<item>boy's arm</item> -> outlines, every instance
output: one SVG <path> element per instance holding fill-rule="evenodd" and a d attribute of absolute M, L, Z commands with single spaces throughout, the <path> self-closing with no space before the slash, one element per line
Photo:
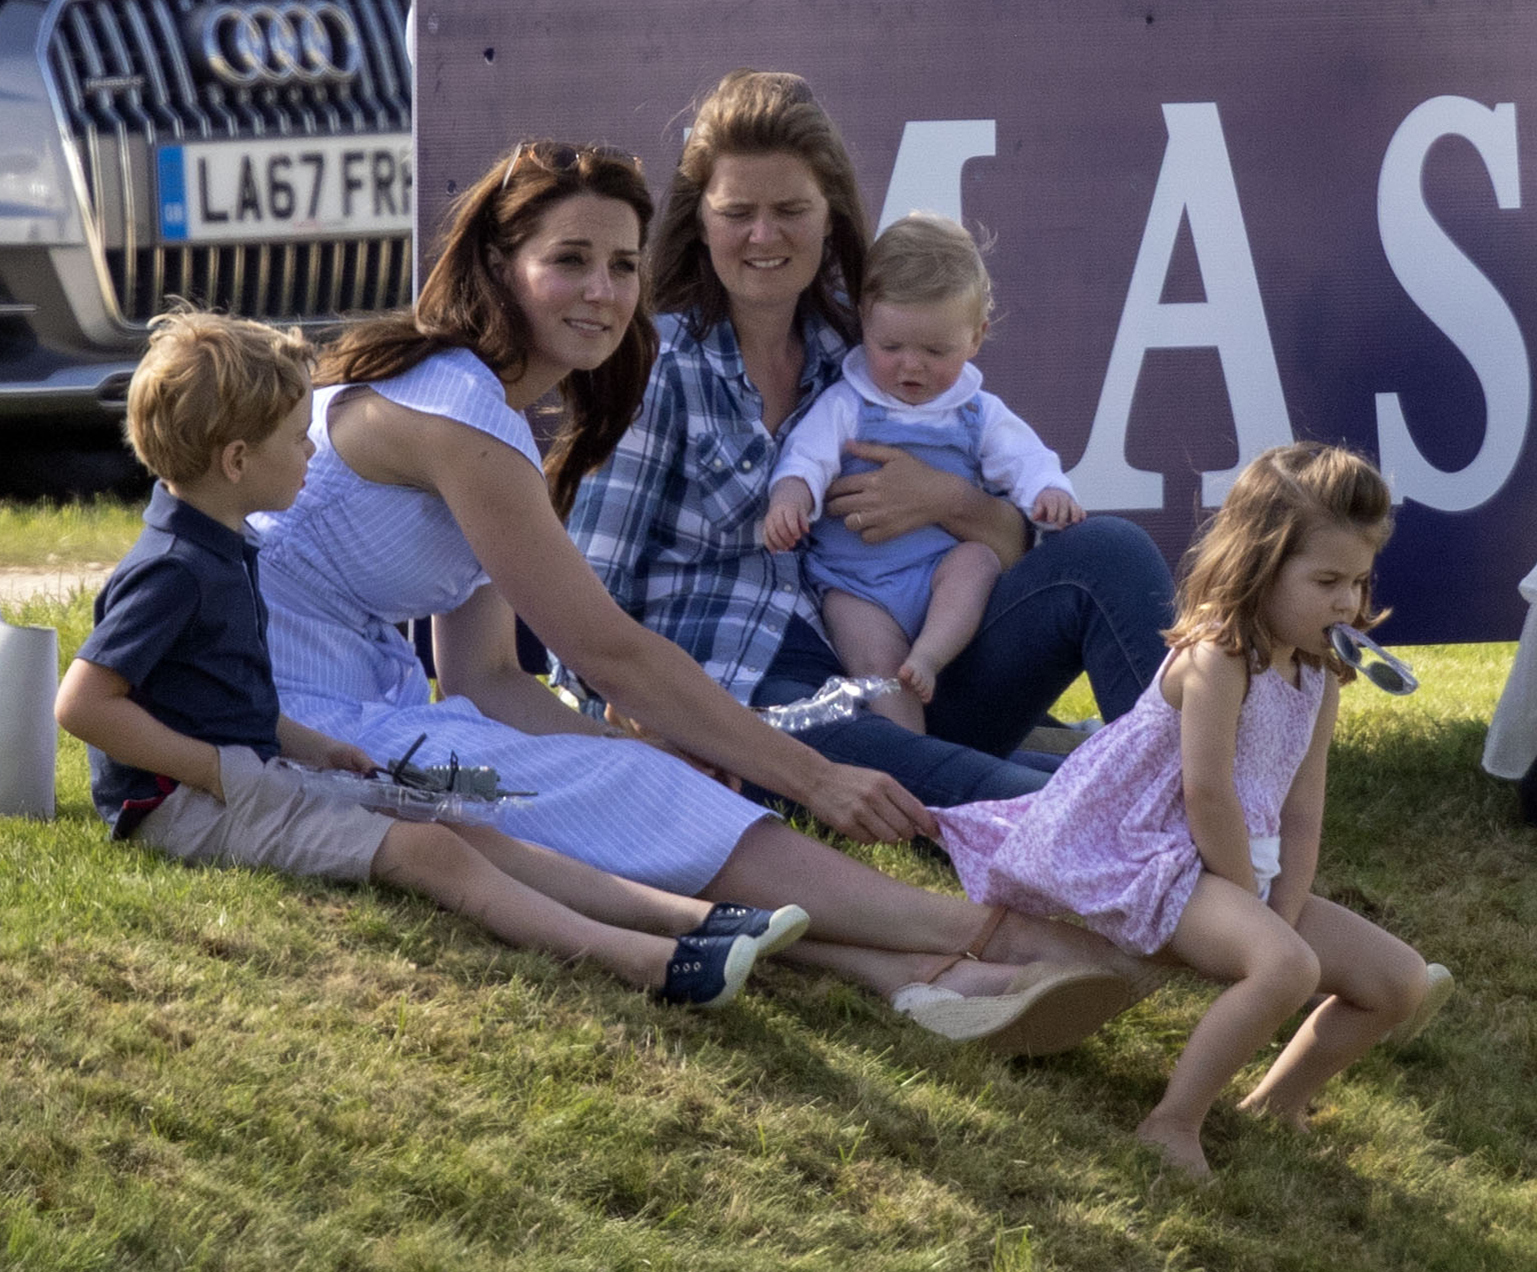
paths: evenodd
<path fill-rule="evenodd" d="M 131 687 L 126 679 L 109 668 L 76 658 L 65 673 L 56 698 L 55 717 L 62 728 L 121 763 L 194 786 L 223 800 L 217 749 L 211 744 L 170 729 L 128 697 Z"/>
<path fill-rule="evenodd" d="M 380 767 L 360 748 L 310 728 L 281 714 L 276 729 L 281 756 L 316 768 L 331 769 L 344 769 L 367 775 L 371 774 Z"/>

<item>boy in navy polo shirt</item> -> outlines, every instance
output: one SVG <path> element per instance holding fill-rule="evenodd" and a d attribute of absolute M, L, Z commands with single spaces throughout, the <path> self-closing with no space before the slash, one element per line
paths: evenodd
<path fill-rule="evenodd" d="M 633 984 L 655 989 L 664 999 L 715 1007 L 736 995 L 758 954 L 783 948 L 805 931 L 807 915 L 794 905 L 772 913 L 677 896 L 615 877 L 486 827 L 400 821 L 305 787 L 301 774 L 274 761 L 280 756 L 314 767 L 373 772 L 370 756 L 281 715 L 266 645 L 266 612 L 258 587 L 256 546 L 245 537 L 245 518 L 254 511 L 286 509 L 299 492 L 310 455 L 311 349 L 301 336 L 245 320 L 186 310 L 155 319 L 148 352 L 129 385 L 128 432 L 136 455 L 159 479 L 145 515 L 146 528 L 95 601 L 95 627 L 61 682 L 55 710 L 60 724 L 90 747 L 93 799 L 117 838 L 135 838 L 189 861 L 238 863 L 336 879 L 374 879 L 424 892 L 446 908 L 473 917 L 502 939 L 572 958 L 590 956 Z"/>

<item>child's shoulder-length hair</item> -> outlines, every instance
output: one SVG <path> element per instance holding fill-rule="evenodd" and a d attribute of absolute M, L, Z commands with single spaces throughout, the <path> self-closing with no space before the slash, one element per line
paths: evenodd
<path fill-rule="evenodd" d="M 1175 649 L 1206 641 L 1248 658 L 1251 667 L 1268 665 L 1274 637 L 1264 622 L 1264 602 L 1284 563 L 1301 548 L 1306 535 L 1317 526 L 1338 526 L 1358 531 L 1380 551 L 1393 531 L 1391 490 L 1372 462 L 1346 447 L 1302 440 L 1265 451 L 1242 471 L 1222 505 L 1185 555 L 1175 601 L 1175 622 L 1162 634 Z M 1389 611 L 1374 609 L 1369 579 L 1352 625 L 1363 631 L 1381 622 Z M 1325 665 L 1345 681 L 1353 674 L 1332 652 L 1323 658 L 1299 651 L 1299 658 L 1313 666 Z"/>

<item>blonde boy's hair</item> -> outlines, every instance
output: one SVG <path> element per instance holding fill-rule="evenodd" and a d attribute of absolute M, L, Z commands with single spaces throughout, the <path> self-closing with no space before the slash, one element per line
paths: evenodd
<path fill-rule="evenodd" d="M 205 474 L 215 455 L 232 441 L 243 440 L 255 446 L 265 440 L 306 394 L 315 350 L 296 328 L 282 330 L 254 321 L 181 307 L 152 319 L 148 350 L 133 375 L 128 392 L 126 434 L 137 458 L 156 476 L 171 482 L 189 482 Z"/>
<path fill-rule="evenodd" d="M 1262 618 L 1265 599 L 1285 562 L 1302 548 L 1307 534 L 1323 525 L 1357 532 L 1380 552 L 1393 528 L 1391 493 L 1385 480 L 1369 460 L 1343 447 L 1304 440 L 1265 451 L 1242 471 L 1220 508 L 1187 553 L 1176 597 L 1175 624 L 1163 634 L 1175 649 L 1208 640 L 1233 653 L 1245 654 L 1257 665 L 1268 665 L 1273 639 Z M 1369 579 L 1351 625 L 1363 631 L 1380 622 L 1388 611 L 1374 609 Z M 1325 660 L 1299 653 L 1299 657 L 1315 666 L 1322 661 L 1345 681 L 1354 674 L 1331 652 Z"/>
<path fill-rule="evenodd" d="M 956 221 L 935 213 L 915 212 L 891 224 L 880 234 L 867 255 L 861 304 L 867 306 L 878 301 L 901 305 L 943 302 L 962 295 L 976 298 L 976 324 L 979 328 L 992 311 L 992 288 L 981 250 L 970 233 Z"/>

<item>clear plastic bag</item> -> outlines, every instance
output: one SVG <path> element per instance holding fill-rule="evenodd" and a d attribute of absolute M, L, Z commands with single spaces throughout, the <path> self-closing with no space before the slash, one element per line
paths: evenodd
<path fill-rule="evenodd" d="M 757 709 L 756 713 L 773 727 L 785 732 L 796 733 L 812 727 L 853 718 L 857 711 L 876 698 L 902 690 L 900 682 L 894 678 L 868 677 L 859 678 L 831 677 L 812 696 L 779 706 Z"/>
<path fill-rule="evenodd" d="M 488 796 L 468 789 L 441 790 L 399 784 L 384 773 L 369 777 L 347 770 L 330 769 L 322 770 L 284 761 L 285 766 L 300 774 L 306 791 L 324 797 L 351 802 L 410 821 L 446 821 L 490 824 L 496 821 L 501 810 L 524 802 L 524 794 L 497 793 Z M 491 786 L 495 785 L 495 770 L 488 770 L 492 775 Z"/>

